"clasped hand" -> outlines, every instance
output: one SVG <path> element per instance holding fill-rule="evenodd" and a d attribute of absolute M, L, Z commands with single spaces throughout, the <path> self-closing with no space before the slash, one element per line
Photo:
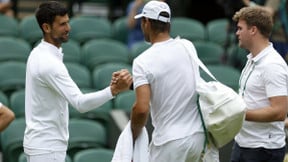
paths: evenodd
<path fill-rule="evenodd" d="M 112 95 L 115 96 L 119 93 L 121 92 L 129 89 L 133 81 L 132 82 L 132 77 L 130 73 L 127 69 L 121 69 L 121 70 L 114 72 L 113 71 L 111 82 L 110 84 Z"/>

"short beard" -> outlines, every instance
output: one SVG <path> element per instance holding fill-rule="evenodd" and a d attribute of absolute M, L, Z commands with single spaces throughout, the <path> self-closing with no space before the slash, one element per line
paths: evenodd
<path fill-rule="evenodd" d="M 54 41 L 60 44 L 67 42 L 68 42 L 69 39 L 65 39 L 61 37 L 59 38 L 54 38 Z"/>

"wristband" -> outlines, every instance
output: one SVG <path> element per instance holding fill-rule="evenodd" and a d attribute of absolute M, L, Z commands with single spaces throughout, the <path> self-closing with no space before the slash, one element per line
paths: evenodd
<path fill-rule="evenodd" d="M 133 83 L 132 83 L 129 88 L 130 90 L 134 90 Z"/>

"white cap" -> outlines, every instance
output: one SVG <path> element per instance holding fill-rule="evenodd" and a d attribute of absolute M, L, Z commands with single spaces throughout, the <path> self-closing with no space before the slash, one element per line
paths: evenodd
<path fill-rule="evenodd" d="M 152 0 L 145 4 L 144 9 L 143 7 L 142 13 L 139 14 L 134 17 L 136 19 L 140 18 L 145 17 L 152 19 L 161 21 L 166 23 L 171 21 L 170 20 L 171 14 L 169 6 L 168 7 L 167 3 L 160 1 Z M 167 12 L 169 15 L 169 17 L 160 16 L 161 11 L 162 12 Z"/>

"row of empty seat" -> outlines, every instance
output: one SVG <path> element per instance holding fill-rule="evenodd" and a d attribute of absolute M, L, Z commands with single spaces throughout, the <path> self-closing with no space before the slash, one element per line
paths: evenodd
<path fill-rule="evenodd" d="M 65 63 L 69 73 L 72 78 L 80 88 L 91 88 L 99 90 L 107 87 L 110 83 L 111 77 L 113 72 L 123 69 L 128 69 L 132 74 L 132 65 L 124 62 L 119 62 L 110 60 L 101 64 L 91 65 L 90 68 L 81 64 L 73 62 L 67 62 Z M 2 76 L 2 80 L 0 83 L 0 90 L 7 92 L 19 89 L 24 88 L 25 84 L 26 66 L 26 62 L 16 61 L 5 61 L 0 63 L 0 75 Z M 232 69 L 239 70 L 231 66 L 225 65 L 220 63 L 216 64 L 209 64 L 209 63 L 205 65 L 216 65 L 211 67 L 211 71 L 216 67 L 222 67 L 224 71 L 224 69 Z M 217 58 L 213 58 L 212 56 L 207 55 L 207 61 L 217 61 Z M 91 63 L 96 63 L 97 61 L 101 60 L 101 57 L 97 56 L 99 57 L 95 57 L 95 61 L 93 62 L 93 57 L 90 59 Z M 216 53 L 218 49 L 210 49 L 203 46 L 203 50 L 213 50 L 215 51 L 212 55 Z M 205 62 L 203 57 L 202 61 Z M 102 58 L 105 58 L 104 54 Z M 220 55 L 219 54 L 218 59 L 219 59 Z M 244 65 L 244 60 L 243 63 Z"/>
<path fill-rule="evenodd" d="M 109 86 L 113 72 L 123 69 L 128 69 L 131 74 L 132 69 L 131 65 L 122 63 L 106 63 L 95 67 L 90 72 L 88 68 L 80 64 L 74 63 L 66 63 L 67 70 L 72 78 L 78 86 L 80 88 L 85 88 L 89 89 L 90 88 L 98 90 L 103 89 L 108 86 Z M 0 90 L 4 92 L 10 96 L 10 92 L 12 92 L 16 90 L 21 89 L 25 87 L 26 64 L 27 63 L 16 61 L 8 61 L 4 62 L 0 62 L 0 74 L 2 78 L 0 85 Z"/>
<path fill-rule="evenodd" d="M 128 30 L 127 23 L 127 17 L 121 17 L 112 22 L 105 18 L 89 16 L 74 16 L 76 17 L 71 17 L 70 21 L 71 29 L 70 38 L 75 40 L 81 44 L 87 41 L 92 39 L 107 38 L 112 38 L 122 42 L 126 44 Z M 189 18 L 183 17 L 173 17 L 171 21 L 171 34 L 174 38 L 178 35 L 193 41 L 204 40 L 215 42 L 219 44 L 223 45 L 227 39 L 228 34 L 227 29 L 229 21 L 226 18 L 211 20 L 205 25 L 200 21 L 196 19 Z M 0 16 L 1 25 L 0 26 L 0 36 L 9 36 L 20 37 L 26 40 L 32 44 L 38 41 L 41 37 L 42 33 L 37 23 L 35 16 L 31 15 L 25 17 L 19 21 L 14 18 L 4 16 Z"/>
<path fill-rule="evenodd" d="M 107 63 L 96 66 L 91 71 L 83 65 L 75 63 L 66 63 L 67 70 L 72 78 L 78 86 L 79 88 L 84 89 L 93 89 L 98 90 L 103 89 L 108 86 L 109 86 L 113 72 L 123 69 L 128 69 L 132 74 L 132 66 L 128 64 L 120 63 Z M 8 61 L 6 62 L 0 62 L 0 74 L 2 77 L 0 84 L 0 90 L 9 95 L 12 92 L 16 90 L 21 89 L 25 87 L 26 63 L 17 61 Z M 210 64 L 212 65 L 207 65 L 214 75 L 221 80 L 222 78 L 223 83 L 229 83 L 225 80 L 233 78 L 228 76 L 234 74 L 238 74 L 236 76 L 240 75 L 240 71 L 237 69 L 231 66 L 220 64 Z M 236 82 L 237 76 L 234 84 L 238 84 L 238 80 Z M 232 82 L 228 84 L 232 86 Z M 227 71 L 225 75 L 224 71 Z M 221 69 L 217 71 L 216 69 Z"/>
<path fill-rule="evenodd" d="M 151 45 L 144 42 L 140 42 L 136 44 L 130 49 L 127 48 L 126 43 L 128 31 L 126 23 L 127 19 L 126 17 L 119 18 L 112 23 L 108 19 L 88 16 L 79 16 L 77 17 L 72 17 L 70 23 L 72 28 L 69 41 L 63 44 L 64 58 L 64 62 L 75 62 L 86 65 L 91 71 L 95 65 L 110 62 L 121 62 L 131 64 L 134 58 Z M 246 60 L 246 58 L 235 56 L 238 53 L 232 50 L 228 51 L 226 49 L 227 40 L 230 40 L 231 34 L 226 31 L 229 24 L 228 20 L 224 18 L 212 20 L 205 25 L 201 22 L 194 19 L 182 17 L 176 17 L 171 19 L 171 37 L 181 36 L 194 42 L 200 59 L 207 64 L 217 64 L 226 63 L 226 57 L 228 57 L 228 65 L 241 68 Z M 42 34 L 34 16 L 27 16 L 17 23 L 17 20 L 9 17 L 0 16 L 1 21 L 0 28 L 0 48 L 1 50 L 0 61 L 13 60 L 26 60 L 32 48 L 40 41 Z M 7 38 L 6 36 L 14 37 L 12 38 Z M 232 42 L 231 46 L 235 46 Z"/>
<path fill-rule="evenodd" d="M 73 159 L 68 155 L 66 157 L 65 162 L 95 162 L 97 159 L 97 162 L 111 162 L 111 160 L 113 156 L 114 151 L 113 149 L 103 148 L 91 148 L 89 149 L 81 150 L 76 153 Z M 27 162 L 26 158 L 24 153 L 22 153 L 19 157 L 19 158 L 18 162 Z"/>
<path fill-rule="evenodd" d="M 69 106 L 69 114 L 70 118 L 83 118 L 97 120 L 106 123 L 109 121 L 109 114 L 111 110 L 116 109 L 120 109 L 127 112 L 131 112 L 130 111 L 135 99 L 135 96 L 134 91 L 128 91 L 121 93 L 115 98 L 114 99 L 107 102 L 98 108 L 85 113 L 80 113 L 70 105 Z M 11 109 L 15 114 L 16 118 L 19 117 L 25 117 L 25 89 L 21 89 L 11 93 L 11 96 L 9 97 L 4 93 L 0 90 L 0 98 L 1 102 L 11 108 Z M 82 89 L 83 93 L 93 92 L 97 91 L 94 89 Z"/>
<path fill-rule="evenodd" d="M 106 39 L 94 39 L 86 42 L 81 46 L 76 40 L 71 40 L 67 42 L 62 44 L 64 55 L 64 62 L 72 62 L 81 64 L 87 67 L 91 71 L 98 65 L 106 63 L 123 63 L 132 65 L 133 59 L 150 46 L 150 44 L 143 42 L 139 42 L 133 45 L 130 51 L 125 44 L 119 41 L 112 39 Z M 238 57 L 238 53 L 234 50 L 227 51 L 220 45 L 216 43 L 207 41 L 193 41 L 199 57 L 205 64 L 222 64 L 226 61 L 223 59 L 226 53 L 228 53 L 229 63 L 234 66 L 239 60 L 242 65 L 246 60 L 244 50 L 238 49 L 241 50 L 241 58 Z M 7 37 L 0 37 L 0 62 L 7 61 L 21 61 L 26 62 L 27 59 L 32 48 L 27 41 L 19 38 Z M 238 48 L 235 45 L 228 48 Z"/>
<path fill-rule="evenodd" d="M 70 134 L 68 147 L 67 154 L 67 161 L 71 161 L 74 157 L 76 159 L 72 161 L 74 161 L 79 162 L 80 158 L 83 162 L 87 162 L 83 156 L 77 155 L 82 151 L 89 149 L 94 150 L 101 150 L 100 153 L 104 153 L 103 157 L 107 156 L 106 159 L 101 159 L 105 162 L 108 160 L 112 161 L 111 160 L 113 153 L 113 149 L 108 146 L 108 131 L 102 123 L 93 120 L 81 119 L 70 119 L 69 124 L 69 134 Z M 3 153 L 3 160 L 6 162 L 17 162 L 19 159 L 22 162 L 25 160 L 23 153 L 24 152 L 23 147 L 23 141 L 25 126 L 25 120 L 22 116 L 22 118 L 17 118 L 12 122 L 8 128 L 1 132 L 1 149 Z M 103 152 L 109 152 L 108 156 Z M 98 157 L 96 155 L 91 157 Z"/>
<path fill-rule="evenodd" d="M 63 43 L 63 46 L 62 46 L 64 54 L 64 62 L 74 62 L 86 65 L 88 67 L 92 70 L 95 65 L 97 65 L 108 62 L 120 62 L 130 64 L 132 59 L 129 51 L 125 44 L 115 40 L 111 39 L 95 39 L 86 43 L 81 47 L 76 41 L 72 40 L 68 41 L 67 43 Z M 1 48 L 0 57 L 0 62 L 7 61 L 21 61 L 26 62 L 27 59 L 32 49 L 31 45 L 26 41 L 20 38 L 8 37 L 0 37 L 0 50 Z M 135 55 L 137 54 L 132 54 Z"/>

